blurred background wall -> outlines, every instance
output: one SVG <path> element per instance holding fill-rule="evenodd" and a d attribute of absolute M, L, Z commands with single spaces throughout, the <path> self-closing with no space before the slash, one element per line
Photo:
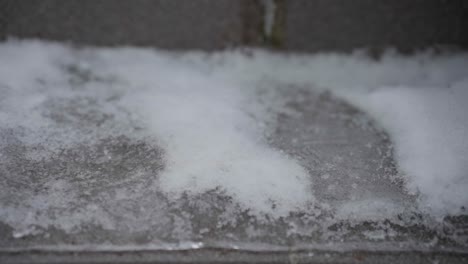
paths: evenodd
<path fill-rule="evenodd" d="M 348 51 L 358 48 L 367 48 L 371 50 L 380 50 L 387 47 L 395 47 L 405 52 L 432 47 L 449 47 L 468 48 L 468 1 L 463 0 L 205 0 L 5 0 L 0 0 L 0 38 L 5 39 L 9 37 L 24 38 L 39 38 L 51 40 L 67 41 L 79 44 L 104 45 L 126 45 L 149 46 L 171 49 L 195 49 L 212 50 L 240 46 L 267 46 L 285 50 L 315 52 L 326 51 Z"/>

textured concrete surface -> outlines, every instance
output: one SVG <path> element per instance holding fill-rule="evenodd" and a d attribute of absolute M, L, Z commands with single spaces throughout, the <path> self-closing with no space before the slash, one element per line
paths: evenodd
<path fill-rule="evenodd" d="M 358 251 L 343 253 L 327 251 L 294 251 L 272 252 L 257 252 L 237 250 L 209 249 L 202 249 L 198 250 L 168 251 L 138 251 L 110 252 L 47 252 L 33 251 L 24 253 L 12 252 L 5 254 L 0 254 L 0 263 L 6 263 L 108 263 L 224 263 L 289 263 L 293 264 L 302 263 L 391 263 L 408 264 L 431 263 L 467 263 L 468 257 L 464 254 L 452 253 L 420 252 L 375 252 Z"/>
<path fill-rule="evenodd" d="M 55 204 L 38 212 L 40 216 L 75 225 L 72 231 L 63 230 L 59 225 L 47 227 L 36 226 L 23 235 L 0 220 L 0 248 L 21 248 L 64 245 L 100 245 L 108 243 L 115 245 L 152 245 L 162 247 L 181 241 L 201 241 L 208 245 L 217 245 L 221 242 L 246 244 L 264 243 L 280 246 L 303 246 L 309 244 L 353 242 L 358 236 L 360 242 L 373 242 L 373 238 L 364 235 L 368 230 L 363 222 L 351 223 L 332 217 L 333 213 L 328 207 L 337 207 L 349 201 L 371 198 L 388 199 L 404 207 L 413 204 L 413 197 L 404 192 L 399 182 L 392 155 L 391 147 L 385 133 L 375 128 L 363 113 L 326 93 L 317 94 L 290 87 L 282 95 L 287 98 L 288 112 L 278 114 L 278 125 L 269 139 L 270 144 L 288 153 L 297 159 L 309 170 L 313 182 L 312 191 L 319 203 L 306 212 L 275 220 L 263 221 L 240 208 L 230 196 L 212 189 L 200 195 L 184 196 L 176 200 L 169 200 L 158 187 L 157 179 L 164 166 L 164 148 L 159 148 L 148 142 L 133 139 L 128 134 L 106 135 L 96 142 L 83 143 L 63 148 L 51 155 L 47 154 L 50 147 L 47 141 L 32 145 L 21 139 L 22 128 L 0 129 L 0 155 L 4 158 L 0 163 L 0 187 L 11 194 L 2 198 L 2 205 L 12 205 L 21 206 L 29 202 L 31 195 L 35 201 L 45 196 L 51 198 L 51 192 L 62 193 L 47 184 L 55 179 L 73 182 L 73 189 L 68 192 L 72 200 L 68 202 L 62 196 L 60 205 L 47 198 L 44 202 Z M 43 103 L 42 115 L 58 125 L 77 129 L 81 127 L 96 133 L 103 130 L 106 124 L 121 123 L 119 119 L 102 111 L 107 107 L 93 98 L 80 95 L 75 98 L 65 99 L 51 97 Z M 426 243 L 438 236 L 424 226 L 412 228 L 402 224 L 398 233 L 399 240 L 406 241 L 416 240 Z M 395 247 L 401 242 L 390 238 L 379 241 Z M 37 150 L 45 155 L 40 160 L 28 154 L 31 150 Z M 392 226 L 376 224 L 372 229 L 385 230 Z M 117 197 L 122 192 L 134 194 L 122 199 Z M 115 91 L 109 89 L 111 98 L 118 96 Z M 87 215 L 96 215 L 99 219 L 88 219 Z M 82 87 L 89 81 L 83 80 L 77 87 Z M 128 133 L 135 133 L 130 126 Z M 449 240 L 449 245 L 457 242 Z M 96 207 L 99 214 L 92 208 Z"/>
<path fill-rule="evenodd" d="M 20 194 L 50 192 L 42 182 L 52 178 L 71 179 L 78 187 L 79 197 L 70 208 L 55 208 L 41 213 L 52 217 L 73 216 L 73 211 L 88 210 L 87 203 L 95 204 L 107 212 L 108 220 L 116 222 L 116 229 L 109 230 L 97 224 L 83 222 L 79 229 L 69 233 L 54 227 L 46 228 L 22 237 L 14 237 L 14 231 L 6 224 L 0 222 L 0 263 L 196 263 L 219 262 L 254 263 L 425 263 L 433 261 L 444 263 L 465 263 L 468 257 L 462 244 L 453 239 L 448 228 L 446 235 L 421 224 L 418 219 L 413 223 L 403 215 L 401 221 L 386 220 L 382 222 L 330 221 L 326 208 L 313 208 L 310 212 L 261 223 L 246 213 L 237 211 L 230 198 L 214 191 L 195 197 L 184 197 L 177 201 L 169 201 L 157 190 L 149 186 L 164 165 L 164 152 L 141 141 L 134 141 L 124 136 L 111 137 L 96 144 L 82 145 L 60 151 L 60 154 L 39 160 L 30 158 L 24 152 L 32 147 L 17 137 L 22 133 L 0 129 L 0 137 L 5 143 L 0 152 L 5 159 L 1 166 L 2 187 Z M 302 160 L 314 176 L 314 191 L 320 201 L 333 204 L 371 194 L 378 198 L 387 197 L 401 203 L 411 202 L 412 197 L 404 193 L 398 183 L 389 141 L 384 133 L 374 127 L 364 114 L 327 93 L 318 94 L 289 87 L 285 93 L 290 110 L 277 116 L 280 121 L 269 143 Z M 91 99 L 76 98 L 64 103 L 51 99 L 45 105 L 49 117 L 59 124 L 70 126 L 78 125 L 99 130 L 100 124 L 117 121 L 110 116 L 101 115 L 99 106 Z M 178 241 L 201 241 L 204 248 L 191 250 L 152 250 L 143 248 L 162 247 Z M 283 247 L 280 251 L 258 251 L 248 248 L 249 243 L 265 243 Z M 115 195 L 121 188 L 128 188 L 139 194 L 131 199 L 116 200 Z M 305 245 L 323 245 L 326 249 L 288 251 L 284 247 L 299 248 Z M 225 245 L 244 245 L 242 250 L 215 249 L 221 245 L 218 241 L 224 241 Z M 388 232 L 393 235 L 377 239 L 368 232 Z M 457 221 L 447 221 L 445 228 L 458 224 L 466 227 L 466 219 Z M 463 251 L 448 253 L 437 250 L 453 246 Z M 139 231 L 129 227 L 129 223 L 139 223 Z M 334 190 L 329 188 L 337 178 L 340 182 Z M 45 143 L 36 147 L 43 150 L 48 147 Z M 72 106 L 80 104 L 80 113 Z M 79 87 L 87 80 L 76 82 Z M 129 250 L 128 245 L 139 250 Z M 109 251 L 106 246 L 116 246 Z M 97 180 L 90 185 L 90 178 Z M 89 175 L 83 181 L 81 175 Z M 335 175 L 329 178 L 320 175 Z M 349 188 L 357 183 L 357 188 Z"/>
<path fill-rule="evenodd" d="M 286 11 L 283 45 L 287 49 L 313 52 L 324 51 L 348 51 L 358 48 L 369 48 L 379 50 L 388 47 L 395 47 L 405 52 L 430 47 L 436 45 L 453 45 L 468 48 L 468 2 L 461 0 L 420 0 L 404 1 L 382 0 L 358 0 L 354 1 L 338 0 L 291 0 L 284 3 Z"/>
<path fill-rule="evenodd" d="M 191 1 L 185 0 L 180 1 L 160 0 L 156 1 L 144 0 L 129 1 L 89 0 L 75 1 L 43 0 L 7 1 L 2 4 L 7 22 L 7 35 L 24 38 L 39 38 L 62 41 L 70 41 L 81 44 L 102 45 L 130 45 L 153 46 L 172 49 L 216 49 L 223 48 L 238 44 L 254 44 L 260 40 L 261 35 L 257 30 L 261 30 L 261 14 L 256 13 L 258 2 L 254 1 L 232 1 L 222 0 L 218 1 L 202 0 Z"/>
<path fill-rule="evenodd" d="M 258 0 L 197 0 L 193 1 L 145 0 L 128 1 L 90 0 L 75 1 L 45 0 L 26 0 L 20 1 L 0 0 L 0 37 L 11 36 L 23 38 L 38 38 L 96 45 L 133 45 L 152 46 L 171 49 L 202 49 L 209 50 L 241 45 L 262 45 L 283 48 L 293 51 L 319 52 L 324 51 L 348 51 L 358 48 L 367 48 L 378 51 L 386 47 L 396 47 L 400 50 L 406 52 L 436 46 L 451 46 L 468 48 L 468 2 L 461 0 L 414 0 L 410 1 L 374 0 L 269 0 L 276 3 L 276 17 L 272 36 L 265 36 L 263 27 L 264 17 L 264 6 Z"/>
<path fill-rule="evenodd" d="M 212 193 L 171 202 L 156 191 L 136 188 L 140 199 L 116 202 L 113 195 L 120 188 L 127 186 L 146 186 L 163 166 L 163 150 L 125 137 L 110 137 L 95 144 L 78 146 L 72 149 L 63 149 L 61 154 L 40 161 L 29 159 L 17 132 L 0 128 L 0 135 L 8 144 L 0 150 L 8 158 L 2 166 L 3 184 L 15 192 L 49 192 L 37 179 L 58 177 L 73 178 L 77 175 L 103 175 L 93 185 L 76 180 L 80 199 L 86 203 L 96 203 L 110 211 L 118 230 L 110 230 L 88 223 L 77 232 L 71 234 L 54 228 L 40 229 L 37 234 L 15 238 L 11 227 L 4 223 L 0 224 L 0 263 L 40 262 L 45 263 L 77 263 L 197 262 L 302 263 L 308 262 L 365 263 L 423 263 L 432 262 L 467 263 L 467 253 L 445 253 L 430 249 L 448 247 L 466 249 L 467 218 L 447 219 L 441 231 L 417 224 L 392 222 L 374 222 L 349 223 L 345 221 L 323 225 L 319 222 L 328 216 L 326 209 L 318 208 L 323 218 L 304 223 L 301 215 L 261 224 L 245 214 L 240 214 L 217 229 L 211 229 L 226 212 L 226 208 L 235 208 L 224 194 Z M 217 49 L 237 45 L 262 43 L 260 7 L 256 1 L 84 1 L 0 1 L 0 39 L 8 35 L 27 38 L 40 38 L 96 45 L 144 45 L 175 49 Z M 307 169 L 342 176 L 343 183 L 332 190 L 326 187 L 334 184 L 330 178 L 317 177 L 314 192 L 323 200 L 333 205 L 364 194 L 364 189 L 390 197 L 398 202 L 410 201 L 414 198 L 403 192 L 394 168 L 390 144 L 385 134 L 366 121 L 364 114 L 328 94 L 313 94 L 298 89 L 285 95 L 292 113 L 303 113 L 299 115 L 284 113 L 277 117 L 281 124 L 269 140 L 272 145 L 303 160 Z M 282 3 L 284 18 L 280 46 L 292 51 L 348 51 L 354 48 L 396 46 L 405 51 L 440 44 L 468 46 L 467 4 L 463 1 L 419 0 L 408 1 L 370 0 L 347 1 L 295 0 Z M 417 241 L 426 248 L 426 252 L 355 251 L 344 253 L 317 250 L 296 252 L 257 252 L 208 249 L 179 251 L 160 251 L 80 252 L 75 251 L 59 252 L 25 249 L 40 246 L 105 244 L 142 246 L 152 243 L 171 243 L 183 240 L 203 241 L 208 246 L 228 237 L 231 242 L 273 243 L 284 247 L 329 242 L 336 244 L 365 246 L 382 244 L 391 248 L 407 248 L 405 243 Z M 74 120 L 76 126 L 95 127 L 113 118 L 100 112 L 93 98 L 76 98 L 66 102 L 48 99 L 48 118 L 65 125 Z M 160 221 L 149 229 L 131 230 L 124 223 L 130 220 L 141 221 L 143 228 L 153 219 Z M 391 231 L 397 235 L 377 241 L 366 233 L 370 230 L 377 233 Z M 310 233 L 291 233 L 290 223 L 298 223 Z M 70 71 L 71 78 L 80 84 L 88 82 L 78 73 Z M 102 162 L 109 153 L 116 158 L 112 161 Z M 259 234 L 253 238 L 248 235 L 253 227 Z M 180 226 L 191 226 L 188 232 L 180 232 Z M 30 185 L 17 180 L 20 174 L 26 182 L 36 182 Z M 360 178 L 343 177 L 350 172 Z M 348 188 L 357 181 L 357 189 Z M 72 210 L 81 210 L 79 202 Z M 61 211 L 46 212 L 61 215 Z M 300 145 L 290 140 L 299 139 Z M 75 109 L 85 109 L 84 114 Z M 134 177 L 126 177 L 137 171 Z M 371 147 L 364 147 L 370 141 Z M 341 156 L 347 159 L 333 159 Z"/>
<path fill-rule="evenodd" d="M 222 192 L 211 190 L 199 195 L 186 195 L 176 200 L 169 200 L 157 186 L 158 177 L 164 166 L 164 148 L 158 148 L 143 139 L 136 140 L 125 134 L 103 134 L 101 140 L 64 147 L 49 154 L 49 142 L 30 143 L 21 139 L 22 127 L 0 129 L 1 148 L 0 175 L 0 186 L 10 194 L 2 198 L 2 203 L 20 207 L 31 201 L 49 197 L 53 206 L 43 208 L 36 216 L 75 226 L 70 230 L 63 230 L 61 225 L 37 226 L 19 233 L 8 224 L 0 222 L 0 258 L 3 262 L 28 261 L 61 262 L 65 259 L 71 262 L 90 261 L 113 262 L 123 255 L 122 262 L 157 260 L 187 261 L 193 256 L 201 262 L 240 259 L 246 262 L 285 262 L 295 260 L 284 248 L 311 248 L 302 256 L 307 260 L 339 260 L 368 259 L 359 255 L 353 256 L 355 250 L 369 251 L 369 263 L 382 256 L 390 261 L 411 259 L 421 262 L 435 257 L 461 263 L 466 256 L 466 218 L 448 219 L 441 227 L 426 225 L 418 211 L 412 211 L 413 197 L 404 191 L 393 161 L 391 145 L 385 133 L 374 126 L 365 114 L 327 93 L 314 93 L 298 87 L 285 87 L 283 96 L 287 103 L 287 111 L 277 114 L 278 124 L 267 141 L 273 146 L 292 155 L 311 172 L 312 188 L 318 202 L 313 208 L 278 219 L 260 220 L 238 206 L 232 198 Z M 98 133 L 107 125 L 116 126 L 124 121 L 105 113 L 106 106 L 117 104 L 119 94 L 111 88 L 104 98 L 111 98 L 105 103 L 83 95 L 87 83 L 94 82 L 112 85 L 104 78 L 92 78 L 74 70 L 69 72 L 71 88 L 82 92 L 66 100 L 50 96 L 37 110 L 56 125 L 76 129 L 83 128 L 86 133 Z M 407 209 L 407 213 L 398 214 L 398 218 L 372 221 L 336 218 L 330 208 L 361 199 L 387 199 Z M 208 254 L 209 250 L 193 251 L 174 251 L 154 250 L 133 252 L 129 248 L 153 248 L 166 249 L 184 247 L 184 242 L 189 247 L 239 247 L 246 250 L 223 255 L 221 251 L 215 251 L 218 255 Z M 47 184 L 58 180 L 73 183 L 73 189 L 69 190 L 70 201 L 63 197 L 56 203 L 54 193 L 64 193 Z M 282 253 L 248 253 L 262 249 L 261 244 L 281 248 Z M 412 249 L 418 253 L 386 254 L 371 251 L 387 252 L 403 250 Z M 29 151 L 38 151 L 44 154 L 40 159 L 31 156 Z M 135 133 L 141 128 L 129 126 L 128 133 Z M 451 254 L 444 252 L 444 248 L 464 252 Z M 117 195 L 123 191 L 132 194 L 122 198 Z M 107 246 L 120 253 L 105 252 Z M 77 258 L 75 253 L 80 251 L 82 258 Z M 348 253 L 327 253 L 336 250 Z"/>

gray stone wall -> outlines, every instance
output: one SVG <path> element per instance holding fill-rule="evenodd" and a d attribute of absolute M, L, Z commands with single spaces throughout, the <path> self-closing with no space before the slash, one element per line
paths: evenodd
<path fill-rule="evenodd" d="M 242 45 L 274 47 L 287 50 L 312 52 L 327 51 L 348 51 L 358 48 L 366 48 L 377 50 L 389 47 L 395 47 L 402 51 L 409 51 L 437 46 L 452 46 L 468 48 L 468 1 L 462 0 L 300 0 L 101 0 L 0 0 L 0 37 L 39 38 L 84 44 L 99 45 L 124 45 L 153 46 L 170 49 L 199 49 L 210 50 Z M 275 3 L 275 19 L 270 34 L 266 34 L 263 23 L 265 2 Z"/>
<path fill-rule="evenodd" d="M 86 44 L 99 45 L 125 45 L 154 46 L 171 49 L 217 49 L 247 43 L 255 44 L 254 36 L 260 36 L 259 32 L 252 32 L 251 27 L 261 19 L 263 15 L 255 13 L 255 1 L 207 0 L 131 0 L 73 0 L 69 1 L 55 0 L 3 0 L 7 22 L 6 35 L 11 36 L 29 38 L 40 38 Z"/>
<path fill-rule="evenodd" d="M 282 44 L 286 49 L 309 51 L 326 51 L 330 50 L 347 51 L 358 48 L 382 49 L 389 46 L 396 47 L 401 51 L 410 51 L 438 45 L 468 47 L 468 1 L 459 0 L 333 0 L 294 0 L 285 2 L 286 16 L 284 24 L 284 38 Z"/>
<path fill-rule="evenodd" d="M 7 1 L 3 0 L 0 0 L 0 41 L 5 39 L 7 32 L 6 32 L 7 14 Z"/>

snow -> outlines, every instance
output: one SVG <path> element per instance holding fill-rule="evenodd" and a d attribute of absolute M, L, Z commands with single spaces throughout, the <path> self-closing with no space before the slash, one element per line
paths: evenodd
<path fill-rule="evenodd" d="M 166 152 L 166 166 L 159 183 L 162 189 L 171 195 L 179 196 L 184 193 L 199 194 L 219 188 L 238 201 L 245 208 L 249 208 L 254 214 L 265 213 L 277 216 L 286 216 L 289 212 L 302 208 L 313 197 L 310 190 L 310 180 L 306 171 L 294 160 L 266 145 L 258 128 L 256 120 L 249 115 L 242 106 L 242 94 L 223 83 L 210 80 L 199 80 L 192 78 L 186 83 L 179 78 L 175 78 L 176 82 L 184 82 L 173 84 L 170 79 L 165 82 L 167 86 L 151 90 L 142 94 L 132 96 L 130 105 L 141 105 L 137 111 L 144 114 L 144 118 L 155 136 L 161 140 Z M 276 210 L 271 210 L 274 204 Z"/>
<path fill-rule="evenodd" d="M 260 52 L 254 56 L 253 62 L 245 58 L 234 58 L 229 65 L 239 78 L 259 78 L 269 78 L 275 82 L 292 83 L 307 85 L 312 88 L 328 90 L 369 114 L 376 122 L 386 130 L 395 146 L 398 166 L 405 175 L 411 192 L 420 194 L 420 205 L 434 215 L 441 216 L 463 212 L 468 203 L 468 175 L 467 171 L 468 157 L 468 119 L 466 115 L 468 108 L 466 101 L 468 97 L 468 54 L 461 53 L 446 55 L 434 55 L 429 52 L 407 57 L 389 51 L 377 62 L 358 52 L 350 56 L 330 54 L 308 55 L 273 55 Z"/>
<path fill-rule="evenodd" d="M 174 53 L 151 49 L 121 48 L 77 48 L 47 42 L 11 40 L 0 45 L 0 176 L 5 179 L 0 185 L 0 220 L 13 228 L 15 237 L 36 235 L 53 226 L 69 233 L 78 232 L 83 224 L 99 225 L 106 230 L 140 231 L 173 224 L 173 236 L 193 240 L 194 230 L 183 201 L 187 197 L 209 199 L 214 192 L 230 198 L 218 200 L 222 204 L 202 203 L 196 205 L 198 210 L 217 208 L 219 226 L 236 226 L 243 213 L 262 221 L 277 221 L 305 211 L 308 218 L 332 213 L 331 219 L 377 220 L 391 218 L 409 210 L 399 196 L 371 192 L 360 195 L 367 186 L 348 182 L 328 171 L 314 172 L 314 165 L 271 144 L 269 140 L 281 124 L 276 116 L 283 115 L 300 119 L 303 114 L 287 106 L 285 93 L 295 93 L 294 86 L 318 94 L 326 91 L 361 110 L 390 136 L 399 175 L 387 175 L 403 179 L 402 197 L 418 197 L 411 208 L 435 218 L 466 213 L 465 208 L 468 204 L 468 85 L 468 53 L 441 55 L 423 53 L 407 57 L 388 52 L 377 62 L 358 52 L 351 55 L 324 54 L 312 55 L 275 54 L 260 50 L 228 51 L 209 54 L 196 52 Z M 304 136 L 291 139 L 293 146 L 305 145 Z M 55 165 L 70 164 L 58 170 L 49 171 L 47 166 Z M 213 226 L 204 226 L 199 234 L 209 234 Z M 353 200 L 339 194 L 343 190 L 351 191 Z M 297 96 L 297 102 L 308 103 L 305 97 Z M 337 162 L 351 157 L 332 157 Z M 347 172 L 351 178 L 365 177 Z M 370 141 L 362 148 L 373 148 Z M 315 124 L 306 124 L 311 130 Z"/>
<path fill-rule="evenodd" d="M 468 96 L 468 81 L 462 81 L 450 87 L 446 87 L 415 89 L 407 87 L 384 88 L 371 92 L 362 104 L 362 109 L 366 110 L 385 127 L 391 136 L 396 148 L 396 158 L 401 169 L 408 178 L 408 186 L 411 191 L 421 195 L 421 205 L 431 212 L 442 217 L 446 214 L 454 214 L 459 213 L 461 208 L 468 206 L 468 121 L 466 100 Z"/>

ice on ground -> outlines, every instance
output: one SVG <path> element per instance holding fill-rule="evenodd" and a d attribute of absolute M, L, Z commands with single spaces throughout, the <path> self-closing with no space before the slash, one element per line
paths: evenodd
<path fill-rule="evenodd" d="M 257 119 L 250 115 L 244 94 L 236 87 L 228 83 L 207 78 L 190 77 L 189 74 L 177 73 L 181 76 L 172 76 L 163 82 L 164 86 L 152 88 L 146 92 L 130 96 L 125 102 L 133 106 L 139 106 L 134 110 L 141 113 L 150 130 L 165 149 L 165 169 L 160 176 L 159 185 L 162 190 L 171 195 L 179 196 L 185 193 L 198 195 L 211 190 L 219 189 L 232 197 L 244 207 L 256 215 L 265 213 L 275 217 L 287 216 L 289 212 L 299 210 L 313 199 L 310 178 L 306 170 L 294 159 L 268 146 L 263 138 L 263 132 Z"/>
<path fill-rule="evenodd" d="M 258 50 L 230 51 L 208 54 L 195 52 L 173 53 L 149 49 L 123 48 L 79 48 L 37 41 L 9 41 L 0 45 L 0 220 L 0 231 L 10 230 L 12 238 L 49 234 L 58 237 L 71 233 L 81 243 L 106 239 L 122 242 L 115 234 L 125 234 L 140 243 L 164 243 L 195 240 L 257 242 L 287 245 L 314 242 L 353 240 L 356 236 L 376 238 L 375 234 L 393 234 L 387 239 L 410 240 L 412 235 L 420 239 L 418 228 L 427 228 L 466 246 L 463 223 L 446 234 L 447 226 L 439 223 L 447 215 L 466 215 L 465 208 L 468 204 L 468 125 L 466 100 L 468 96 L 468 55 L 464 53 L 445 55 L 422 54 L 406 57 L 389 53 L 376 62 L 361 54 L 280 55 Z M 377 224 L 367 233 L 358 233 L 369 221 Z M 396 235 L 389 229 L 393 225 L 402 225 Z M 98 228 L 100 235 L 93 235 L 92 228 Z"/>
<path fill-rule="evenodd" d="M 390 51 L 377 61 L 373 60 L 358 52 L 350 56 L 330 54 L 308 55 L 276 55 L 260 52 L 254 54 L 253 59 L 240 56 L 233 58 L 226 63 L 232 72 L 231 77 L 252 80 L 262 78 L 286 84 L 291 83 L 309 87 L 316 90 L 327 90 L 369 114 L 390 136 L 396 150 L 396 159 L 401 172 L 408 181 L 408 187 L 412 192 L 421 194 L 421 206 L 437 215 L 464 213 L 468 202 L 468 174 L 466 169 L 468 145 L 468 119 L 465 114 L 468 110 L 465 102 L 468 97 L 468 54 L 461 53 L 439 56 L 429 52 L 407 57 L 395 54 Z"/>
<path fill-rule="evenodd" d="M 395 146 L 395 156 L 401 170 L 408 179 L 408 187 L 412 192 L 420 194 L 421 204 L 427 210 L 442 217 L 447 214 L 455 214 L 465 211 L 461 209 L 468 205 L 468 121 L 466 100 L 468 96 L 468 80 L 456 81 L 448 87 L 428 87 L 417 89 L 409 87 L 402 87 L 382 88 L 371 92 L 365 102 L 361 102 L 362 108 L 368 111 L 377 120 L 382 124 L 391 136 Z"/>

